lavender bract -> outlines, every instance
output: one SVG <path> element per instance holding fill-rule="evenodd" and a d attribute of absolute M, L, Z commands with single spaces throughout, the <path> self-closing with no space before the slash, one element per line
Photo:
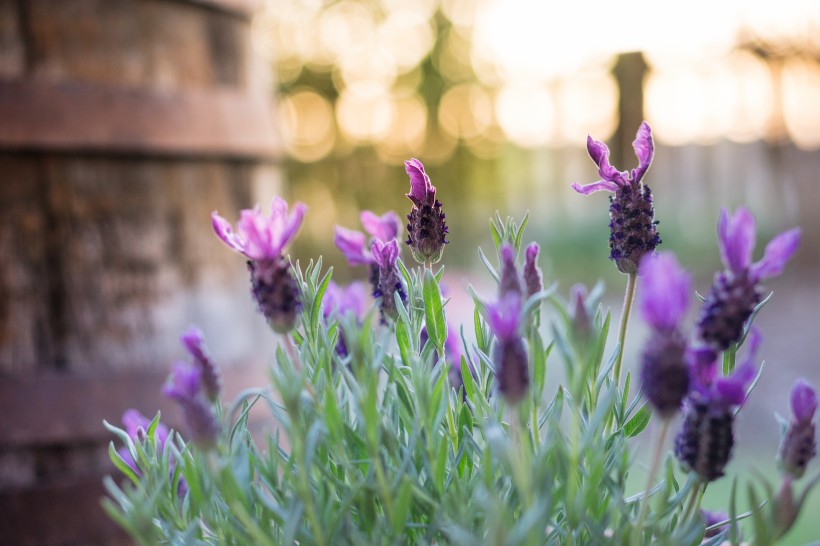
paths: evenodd
<path fill-rule="evenodd" d="M 521 275 L 515 262 L 515 250 L 510 244 L 504 244 L 501 248 L 499 253 L 500 255 L 501 267 L 499 287 L 499 298 L 503 298 L 507 294 L 514 294 L 521 298 L 523 292 L 522 289 Z"/>
<path fill-rule="evenodd" d="M 766 247 L 763 258 L 752 264 L 756 233 L 755 219 L 746 207 L 739 207 L 733 216 L 726 209 L 722 209 L 718 221 L 718 243 L 722 260 L 727 270 L 716 274 L 698 320 L 698 335 L 703 341 L 719 351 L 726 349 L 741 338 L 744 325 L 762 298 L 762 290 L 759 285 L 760 281 L 780 274 L 788 261 L 797 249 L 800 239 L 800 230 L 796 228 L 782 233 L 772 239 Z"/>
<path fill-rule="evenodd" d="M 134 441 L 142 441 L 146 438 L 147 432 L 152 421 L 135 409 L 127 409 L 122 416 L 122 422 L 129 437 Z M 164 450 L 165 444 L 169 435 L 169 428 L 162 423 L 158 423 L 154 431 L 154 438 L 156 446 L 157 454 L 161 454 Z M 128 448 L 123 447 L 116 451 L 123 460 L 138 475 L 142 475 Z"/>
<path fill-rule="evenodd" d="M 815 427 L 813 420 L 818 404 L 816 392 L 805 380 L 801 379 L 796 382 L 791 391 L 790 402 L 792 413 L 792 418 L 782 438 L 778 455 L 778 460 L 781 471 L 790 478 L 798 479 L 803 476 L 810 461 L 816 454 L 817 450 L 815 435 Z"/>
<path fill-rule="evenodd" d="M 227 220 L 218 215 L 216 211 L 212 213 L 212 225 L 217 236 L 231 248 L 248 258 L 248 266 L 251 276 L 252 293 L 258 304 L 260 312 L 265 316 L 272 329 L 279 333 L 289 332 L 295 326 L 300 305 L 298 286 L 293 278 L 288 261 L 282 254 L 285 246 L 294 238 L 303 220 L 307 207 L 300 202 L 295 205 L 293 211 L 289 213 L 287 203 L 278 196 L 272 200 L 270 216 L 263 214 L 260 208 L 242 210 L 235 232 Z"/>
<path fill-rule="evenodd" d="M 520 333 L 521 313 L 521 296 L 514 293 L 507 293 L 495 304 L 487 305 L 487 316 L 489 325 L 497 339 L 493 352 L 493 360 L 496 368 L 495 373 L 498 383 L 498 389 L 508 404 L 515 405 L 523 399 L 529 388 L 529 371 L 527 351 L 522 337 Z"/>
<path fill-rule="evenodd" d="M 163 394 L 174 400 L 179 404 L 188 433 L 192 441 L 201 447 L 208 448 L 214 446 L 220 431 L 220 426 L 207 401 L 202 386 L 202 370 L 198 367 L 189 363 L 178 362 L 174 366 L 168 380 L 163 388 Z"/>
<path fill-rule="evenodd" d="M 690 383 L 689 368 L 686 357 L 687 347 L 686 341 L 679 328 L 679 324 L 685 313 L 689 298 L 691 282 L 689 276 L 680 266 L 673 253 L 665 252 L 655 256 L 645 256 L 640 267 L 644 288 L 640 302 L 640 308 L 645 319 L 652 328 L 652 334 L 642 353 L 641 378 L 644 394 L 649 402 L 662 417 L 667 418 L 677 412 L 689 390 Z"/>
<path fill-rule="evenodd" d="M 405 169 L 410 178 L 411 189 L 407 196 L 414 204 L 407 218 L 408 239 L 406 243 L 410 248 L 414 259 L 421 264 L 436 263 L 441 259 L 448 231 L 445 221 L 445 215 L 442 211 L 442 205 L 436 198 L 436 189 L 431 183 L 422 163 L 416 159 L 405 160 Z"/>
<path fill-rule="evenodd" d="M 609 148 L 603 143 L 588 137 L 587 148 L 590 156 L 598 166 L 598 172 L 602 179 L 586 185 L 575 183 L 571 185 L 577 192 L 587 195 L 599 191 L 607 191 L 615 193 L 614 197 L 610 197 L 610 259 L 614 261 L 619 271 L 628 274 L 636 274 L 641 257 L 652 252 L 661 242 L 656 226 L 651 190 L 642 180 L 653 159 L 654 153 L 654 145 L 650 126 L 644 121 L 639 127 L 633 146 L 639 161 L 638 167 L 628 172 L 615 169 L 609 162 Z"/>

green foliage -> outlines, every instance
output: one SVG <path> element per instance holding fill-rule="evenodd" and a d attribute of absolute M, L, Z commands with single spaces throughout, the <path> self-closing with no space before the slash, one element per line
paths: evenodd
<path fill-rule="evenodd" d="M 681 478 L 671 457 L 666 457 L 659 482 L 638 495 L 627 496 L 625 490 L 633 462 L 631 440 L 649 426 L 653 413 L 638 395 L 630 395 L 631 376 L 620 386 L 611 375 L 621 346 L 606 354 L 611 315 L 598 304 L 601 288 L 594 289 L 584 304 L 591 318 L 588 324 L 579 322 L 569 304 L 551 288 L 529 298 L 521 313 L 537 326 L 545 300 L 554 311 L 546 328 L 526 327 L 521 331 L 527 345 L 531 390 L 521 403 L 510 408 L 496 392 L 492 354 L 494 335 L 487 322 L 486 302 L 474 292 L 473 324 L 459 330 L 459 340 L 450 340 L 439 285 L 441 270 L 399 268 L 407 287 L 407 304 L 396 295 L 397 321 L 384 326 L 373 311 L 359 323 L 351 315 L 324 320 L 320 303 L 332 275 L 318 259 L 302 270 L 298 263 L 292 268 L 301 290 L 303 312 L 293 351 L 285 350 L 292 340 L 286 337 L 271 369 L 271 388 L 249 388 L 224 411 L 217 401 L 215 414 L 223 416 L 223 432 L 215 448 L 202 451 L 172 432 L 164 448 L 159 450 L 153 435 L 159 415 L 143 440 L 134 440 L 124 431 L 107 424 L 137 464 L 134 470 L 111 444 L 111 458 L 127 480 L 106 479 L 105 511 L 139 543 L 192 545 L 367 544 L 541 545 L 546 544 L 715 544 L 740 541 L 736 525 L 715 525 L 710 531 L 722 529 L 716 537 L 703 539 L 706 529 L 696 509 L 703 487 L 691 476 Z M 761 544 L 772 542 L 783 530 L 781 513 L 760 502 L 759 487 L 772 499 L 776 495 L 766 483 L 748 488 L 753 509 L 738 515 L 734 483 L 729 506 L 731 523 L 750 516 Z M 506 241 L 519 248 L 525 223 L 498 217 L 490 225 L 496 249 Z M 256 406 L 266 406 L 278 426 L 263 437 L 253 437 L 248 429 L 249 411 Z M 548 370 L 554 354 L 562 361 L 567 385 L 556 384 Z M 638 506 L 646 494 L 652 506 L 644 523 L 636 528 Z M 452 362 L 445 353 L 445 343 L 460 341 L 463 357 Z M 448 378 L 453 365 L 461 372 L 463 385 L 454 390 Z M 335 349 L 342 336 L 347 350 L 343 357 Z M 421 327 L 426 327 L 429 342 L 420 344 Z M 496 271 L 480 250 L 490 274 L 497 278 Z M 813 483 L 795 497 L 802 503 Z"/>

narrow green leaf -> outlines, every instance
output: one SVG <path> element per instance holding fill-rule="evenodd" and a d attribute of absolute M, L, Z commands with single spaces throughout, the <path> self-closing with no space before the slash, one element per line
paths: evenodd
<path fill-rule="evenodd" d="M 518 229 L 517 233 L 515 233 L 515 238 L 514 242 L 516 253 L 520 248 L 521 239 L 529 219 L 529 211 L 527 211 Z"/>
<path fill-rule="evenodd" d="M 331 266 L 322 279 L 316 290 L 314 300 L 311 309 L 310 320 L 311 318 L 311 327 L 313 332 L 316 332 L 322 315 L 321 307 L 323 296 L 332 277 L 333 268 Z M 316 268 L 318 273 L 318 268 L 321 264 L 321 258 L 320 258 Z"/>
<path fill-rule="evenodd" d="M 134 484 L 139 484 L 139 477 L 134 471 L 124 460 L 117 451 L 113 442 L 109 442 L 109 456 L 115 467 L 128 477 Z"/>
<path fill-rule="evenodd" d="M 411 357 L 412 351 L 406 324 L 402 319 L 396 323 L 396 337 L 402 362 L 406 366 L 411 366 L 412 362 Z"/>
<path fill-rule="evenodd" d="M 641 433 L 648 425 L 651 419 L 652 414 L 652 410 L 647 403 L 644 403 L 642 407 L 630 418 L 624 426 L 624 431 L 627 437 L 634 437 Z"/>
<path fill-rule="evenodd" d="M 500 249 L 502 242 L 502 237 L 498 230 L 495 222 L 490 218 L 490 225 L 491 233 L 496 249 Z"/>
<path fill-rule="evenodd" d="M 480 259 L 484 265 L 496 282 L 500 282 L 500 277 L 498 273 L 497 273 L 495 269 L 489 261 L 481 248 L 479 246 L 478 252 Z"/>
<path fill-rule="evenodd" d="M 392 512 L 392 529 L 394 534 L 400 536 L 404 531 L 410 510 L 413 493 L 413 485 L 411 480 L 405 476 L 396 494 L 394 508 Z"/>
<path fill-rule="evenodd" d="M 434 276 L 430 270 L 426 269 L 424 274 L 423 291 L 427 332 L 430 340 L 438 350 L 440 355 L 443 354 L 443 350 L 447 335 L 447 328 L 438 284 Z"/>

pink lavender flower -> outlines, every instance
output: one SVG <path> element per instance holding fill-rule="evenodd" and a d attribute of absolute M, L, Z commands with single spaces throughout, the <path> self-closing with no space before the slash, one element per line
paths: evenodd
<path fill-rule="evenodd" d="M 683 423 L 675 441 L 675 452 L 678 459 L 704 482 L 710 482 L 724 475 L 724 469 L 730 458 L 734 444 L 733 426 L 734 422 L 734 409 L 744 403 L 748 386 L 755 376 L 755 367 L 753 363 L 760 337 L 755 329 L 750 334 L 750 348 L 749 355 L 730 377 L 718 377 L 718 364 L 717 353 L 707 347 L 690 351 L 693 384 L 685 406 Z"/>
<path fill-rule="evenodd" d="M 650 127 L 644 120 L 639 128 L 633 146 L 639 161 L 638 166 L 630 171 L 618 171 L 609 162 L 609 148 L 603 143 L 588 137 L 587 142 L 588 153 L 598 166 L 598 172 L 602 179 L 587 185 L 575 183 L 571 186 L 578 192 L 586 195 L 599 191 L 609 191 L 615 194 L 610 200 L 611 234 L 609 242 L 611 252 L 610 259 L 614 261 L 619 271 L 629 274 L 636 273 L 641 257 L 652 252 L 661 241 L 657 231 L 650 188 L 641 182 L 652 161 L 654 153 L 654 145 Z"/>
<path fill-rule="evenodd" d="M 525 264 L 523 274 L 526 287 L 527 295 L 529 297 L 539 292 L 543 289 L 543 278 L 541 270 L 537 264 L 537 260 L 540 249 L 538 243 L 532 242 L 527 247 L 525 253 Z"/>
<path fill-rule="evenodd" d="M 528 357 L 524 341 L 520 333 L 521 319 L 521 299 L 519 295 L 511 292 L 502 296 L 498 302 L 494 304 L 487 305 L 487 317 L 490 328 L 496 336 L 497 340 L 493 350 L 493 360 L 496 368 L 495 372 L 498 383 L 498 389 L 508 404 L 514 405 L 521 401 L 529 388 L 529 376 Z"/>
<path fill-rule="evenodd" d="M 206 394 L 210 400 L 214 401 L 218 399 L 222 385 L 222 379 L 219 369 L 209 357 L 204 346 L 204 339 L 202 331 L 195 326 L 190 326 L 186 332 L 179 338 L 188 351 L 197 367 L 201 370 L 202 385 Z"/>
<path fill-rule="evenodd" d="M 796 228 L 782 233 L 772 239 L 766 247 L 763 258 L 757 262 L 752 263 L 756 232 L 755 219 L 746 207 L 739 207 L 733 216 L 725 208 L 721 210 L 718 222 L 718 243 L 722 260 L 727 270 L 716 274 L 698 321 L 698 335 L 705 342 L 717 350 L 725 350 L 741 338 L 744 326 L 762 297 L 762 290 L 759 285 L 760 281 L 780 274 L 788 261 L 797 249 L 800 239 L 800 230 Z"/>
<path fill-rule="evenodd" d="M 691 287 L 690 277 L 680 266 L 672 252 L 665 252 L 655 256 L 645 256 L 641 263 L 640 269 L 643 280 L 643 287 L 640 308 L 645 319 L 653 331 L 642 353 L 641 378 L 645 397 L 662 417 L 669 417 L 678 411 L 689 390 L 690 382 L 689 366 L 686 357 L 687 343 L 679 328 L 688 304 Z"/>
<path fill-rule="evenodd" d="M 407 226 L 408 236 L 406 243 L 410 248 L 414 258 L 418 263 L 436 263 L 441 259 L 448 231 L 445 221 L 445 214 L 441 211 L 442 205 L 436 198 L 436 189 L 431 183 L 422 163 L 416 159 L 405 160 L 405 169 L 410 178 L 410 193 L 406 194 L 413 204 L 411 212 L 407 217 L 409 222 Z"/>
<path fill-rule="evenodd" d="M 188 434 L 193 442 L 203 448 L 208 448 L 214 445 L 220 431 L 220 426 L 206 399 L 202 386 L 202 369 L 192 364 L 178 362 L 174 366 L 170 375 L 163 389 L 163 394 L 177 402 L 180 406 Z"/>
<path fill-rule="evenodd" d="M 386 243 L 374 238 L 371 244 L 371 252 L 378 267 L 378 283 L 372 296 L 379 298 L 381 314 L 383 321 L 396 319 L 398 311 L 395 303 L 394 294 L 398 293 L 402 302 L 407 302 L 407 297 L 405 287 L 397 267 L 399 249 L 397 240 L 393 239 Z"/>
<path fill-rule="evenodd" d="M 781 470 L 787 477 L 797 479 L 803 476 L 810 460 L 816 455 L 817 449 L 813 419 L 818 406 L 817 393 L 803 378 L 796 382 L 791 391 L 790 402 L 792 413 L 792 418 L 783 436 L 779 450 L 778 459 Z"/>
<path fill-rule="evenodd" d="M 294 328 L 300 306 L 298 286 L 293 278 L 288 261 L 283 255 L 283 250 L 295 236 L 303 220 L 307 207 L 300 202 L 295 205 L 292 212 L 288 212 L 288 204 L 278 196 L 272 200 L 270 215 L 265 215 L 260 208 L 242 210 L 235 232 L 229 222 L 214 212 L 212 216 L 212 224 L 216 235 L 231 248 L 248 258 L 248 266 L 251 276 L 252 293 L 262 313 L 275 332 L 286 333 Z"/>

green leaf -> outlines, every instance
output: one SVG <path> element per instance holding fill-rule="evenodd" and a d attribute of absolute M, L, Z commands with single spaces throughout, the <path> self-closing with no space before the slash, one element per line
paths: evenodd
<path fill-rule="evenodd" d="M 489 261 L 481 248 L 479 246 L 478 253 L 480 258 L 482 262 L 496 282 L 500 282 L 500 277 L 498 273 L 497 273 L 495 269 Z"/>
<path fill-rule="evenodd" d="M 443 354 L 443 350 L 447 335 L 447 328 L 438 284 L 432 272 L 426 268 L 424 275 L 423 294 L 425 309 L 425 317 L 428 336 L 438 350 L 440 355 Z"/>
<path fill-rule="evenodd" d="M 392 530 L 395 535 L 401 535 L 405 528 L 411 505 L 413 489 L 413 483 L 406 475 L 397 491 L 395 499 L 396 501 L 392 514 Z"/>
<path fill-rule="evenodd" d="M 652 414 L 652 410 L 647 403 L 644 403 L 642 407 L 630 418 L 624 426 L 624 431 L 627 437 L 634 437 L 641 433 L 648 425 L 651 419 Z"/>
<path fill-rule="evenodd" d="M 323 296 L 332 277 L 333 268 L 331 266 L 322 279 L 316 290 L 314 300 L 311 309 L 311 326 L 312 332 L 316 333 L 319 322 L 322 315 L 321 311 L 321 307 Z M 321 257 L 316 267 L 317 273 L 321 263 Z"/>
<path fill-rule="evenodd" d="M 411 357 L 412 351 L 406 324 L 402 319 L 396 323 L 396 337 L 402 362 L 406 366 L 411 366 L 412 362 Z"/>
<path fill-rule="evenodd" d="M 522 236 L 529 219 L 529 211 L 527 211 L 521 223 L 515 236 L 514 245 L 517 253 L 520 248 L 520 245 Z"/>
<path fill-rule="evenodd" d="M 113 442 L 109 442 L 109 456 L 115 467 L 128 477 L 134 484 L 138 484 L 140 480 L 138 476 L 134 471 L 124 460 L 117 451 Z"/>

